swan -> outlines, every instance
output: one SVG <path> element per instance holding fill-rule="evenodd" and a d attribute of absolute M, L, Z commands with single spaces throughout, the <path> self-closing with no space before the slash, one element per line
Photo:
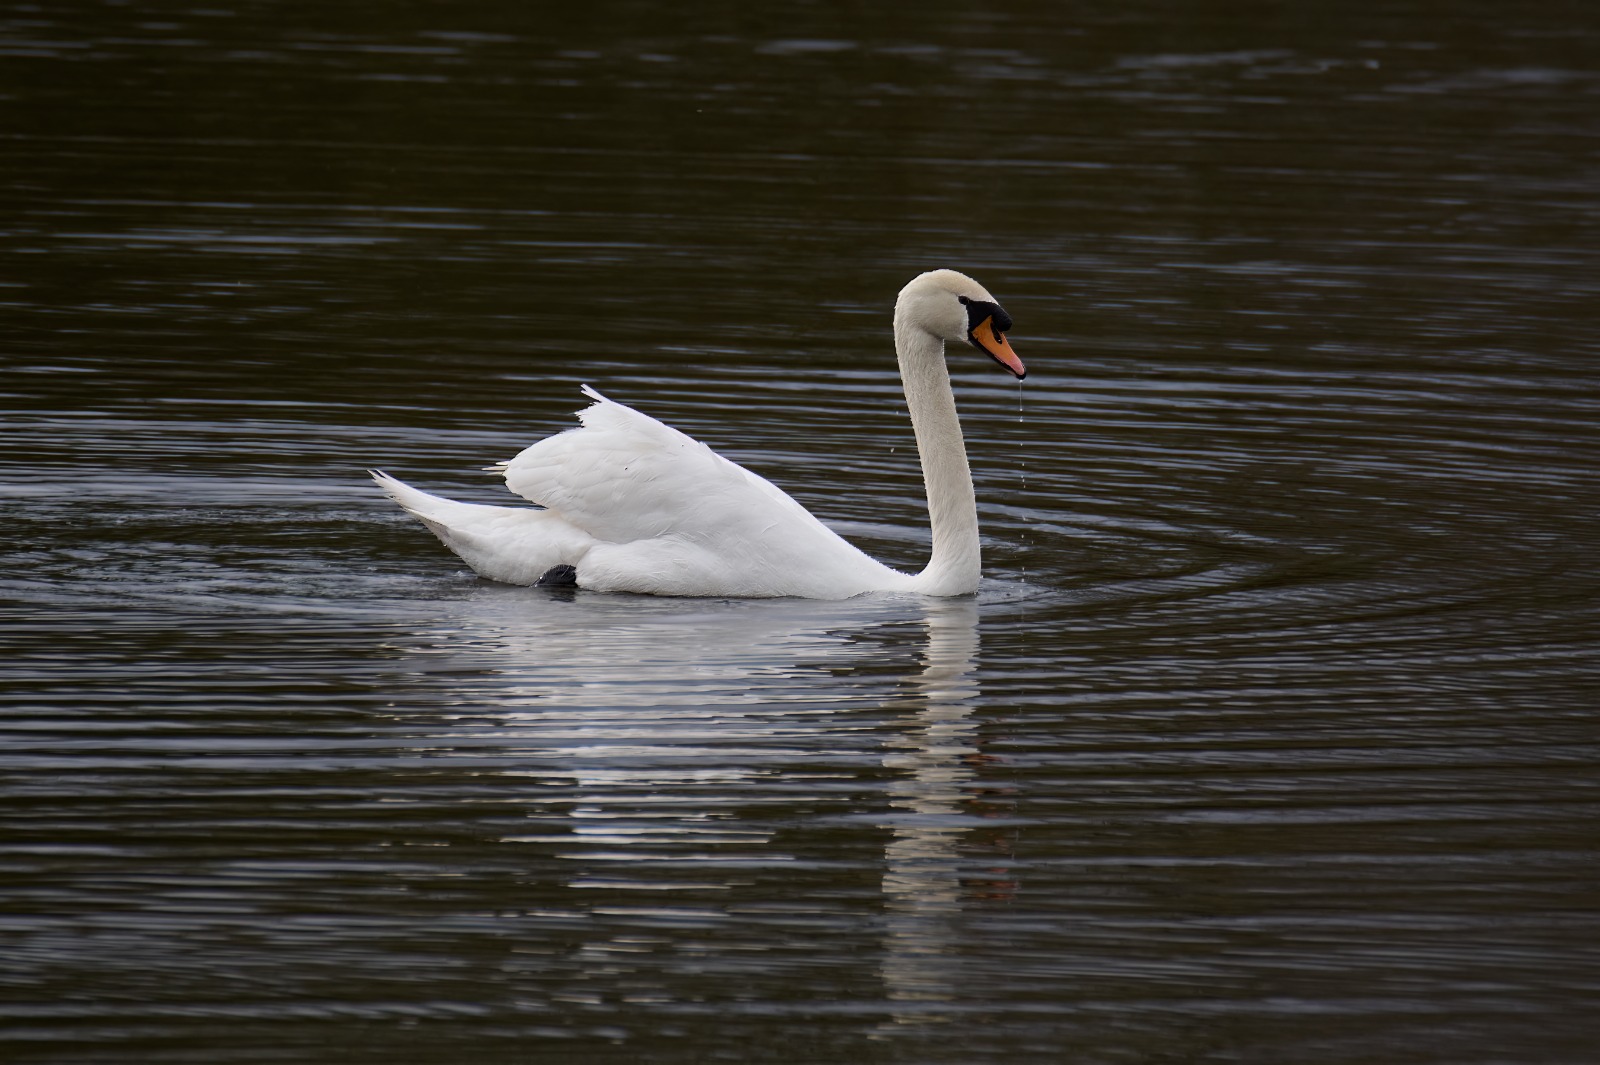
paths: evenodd
<path fill-rule="evenodd" d="M 578 414 L 581 426 L 541 440 L 497 467 L 510 489 L 541 509 L 463 503 L 423 492 L 379 471 L 369 471 L 377 484 L 483 578 L 517 585 L 574 584 L 583 589 L 676 596 L 846 598 L 871 591 L 953 596 L 975 593 L 980 579 L 980 542 L 973 485 L 944 354 L 945 342 L 967 342 L 1021 380 L 1027 372 L 1006 338 L 1013 320 L 980 284 L 954 269 L 926 271 L 905 285 L 895 303 L 893 329 L 901 376 L 923 470 L 932 534 L 931 560 L 919 573 L 904 573 L 880 563 L 841 538 L 782 490 L 681 432 L 583 385 L 582 392 L 594 402 Z"/>

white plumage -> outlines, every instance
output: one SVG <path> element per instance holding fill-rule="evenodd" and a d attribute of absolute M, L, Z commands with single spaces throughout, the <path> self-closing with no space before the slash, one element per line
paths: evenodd
<path fill-rule="evenodd" d="M 512 584 L 533 584 L 560 567 L 570 566 L 577 585 L 587 589 L 687 596 L 843 598 L 869 591 L 904 591 L 938 595 L 967 594 L 977 589 L 979 559 L 975 500 L 942 349 L 946 340 L 967 340 L 1021 378 L 1025 371 L 1003 336 L 1011 320 L 976 282 L 952 270 L 923 273 L 900 292 L 895 315 L 896 347 L 924 468 L 934 540 L 930 565 L 917 575 L 899 572 L 877 562 L 834 533 L 782 490 L 687 435 L 584 386 L 593 404 L 578 414 L 582 426 L 541 440 L 501 466 L 508 488 L 544 509 L 465 504 L 423 492 L 380 472 L 372 475 L 383 489 L 483 577 Z"/>

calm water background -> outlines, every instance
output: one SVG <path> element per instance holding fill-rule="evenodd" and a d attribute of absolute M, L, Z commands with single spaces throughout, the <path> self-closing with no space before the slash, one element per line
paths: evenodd
<path fill-rule="evenodd" d="M 9 1062 L 1592 1062 L 1600 1032 L 1599 688 L 1600 18 L 1592 4 L 1008 4 L 993 11 L 937 0 L 909 7 L 615 4 L 558 12 L 527 4 L 10 4 L 0 21 L 0 340 L 5 541 L 0 792 L 0 1056 Z M 1031 376 L 1022 390 L 976 356 L 953 364 L 980 495 L 988 580 L 977 601 L 667 602 L 481 583 L 364 481 L 368 465 L 465 499 L 507 499 L 482 467 L 571 422 L 583 381 L 674 423 L 780 483 L 848 535 L 898 565 L 920 565 L 925 517 L 887 329 L 893 294 L 915 272 L 943 264 L 969 270 L 1007 303 Z"/>

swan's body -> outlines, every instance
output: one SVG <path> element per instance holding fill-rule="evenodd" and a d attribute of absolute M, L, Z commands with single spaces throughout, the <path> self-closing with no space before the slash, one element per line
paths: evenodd
<path fill-rule="evenodd" d="M 512 584 L 532 585 L 556 576 L 586 589 L 686 596 L 843 598 L 876 590 L 947 596 L 976 592 L 981 568 L 974 492 L 944 356 L 945 340 L 967 340 L 1021 378 L 1025 371 L 1003 335 L 1011 320 L 980 285 L 953 270 L 923 273 L 903 289 L 895 306 L 895 341 L 908 404 L 923 465 L 933 536 L 931 561 L 919 574 L 902 573 L 874 560 L 838 536 L 782 490 L 671 427 L 584 387 L 593 404 L 579 414 L 581 427 L 543 439 L 501 466 L 509 488 L 544 509 L 467 504 L 424 493 L 380 472 L 373 475 L 381 487 L 483 577 Z"/>

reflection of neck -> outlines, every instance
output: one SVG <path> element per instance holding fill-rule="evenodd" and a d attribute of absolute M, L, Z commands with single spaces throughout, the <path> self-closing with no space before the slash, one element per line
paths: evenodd
<path fill-rule="evenodd" d="M 884 764 L 906 774 L 890 786 L 893 804 L 929 817 L 925 820 L 896 826 L 896 837 L 914 853 L 935 854 L 968 827 L 955 822 L 939 823 L 933 817 L 957 817 L 965 797 L 964 785 L 974 774 L 964 759 L 975 752 L 976 723 L 971 716 L 978 703 L 979 688 L 973 672 L 979 645 L 976 600 L 970 596 L 929 601 L 925 621 L 928 637 L 923 668 L 913 679 L 915 716 L 906 719 L 906 729 L 889 740 Z"/>
<path fill-rule="evenodd" d="M 944 342 L 897 314 L 895 324 L 896 346 L 907 403 L 922 463 L 932 535 L 930 563 L 916 577 L 913 590 L 930 595 L 968 594 L 977 590 L 981 567 L 977 514 L 971 475 L 944 356 Z"/>
<path fill-rule="evenodd" d="M 962 810 L 974 773 L 965 760 L 976 750 L 973 712 L 978 704 L 979 688 L 972 673 L 978 650 L 977 603 L 972 597 L 927 600 L 927 644 L 922 673 L 913 678 L 919 705 L 903 731 L 890 739 L 883 764 L 898 773 L 888 790 L 891 805 L 899 812 L 886 848 L 882 887 L 888 911 L 881 973 L 888 997 L 895 1002 L 945 1003 L 955 998 L 948 958 L 953 951 L 962 899 L 960 841 L 970 827 Z M 940 1015 L 920 1010 L 894 1014 L 896 1024 L 923 1023 Z"/>
<path fill-rule="evenodd" d="M 971 675 L 979 647 L 977 603 L 973 598 L 930 602 L 926 618 L 928 641 L 924 670 L 919 682 L 930 712 L 944 706 L 954 709 L 958 719 L 971 713 L 978 690 L 976 679 Z"/>

